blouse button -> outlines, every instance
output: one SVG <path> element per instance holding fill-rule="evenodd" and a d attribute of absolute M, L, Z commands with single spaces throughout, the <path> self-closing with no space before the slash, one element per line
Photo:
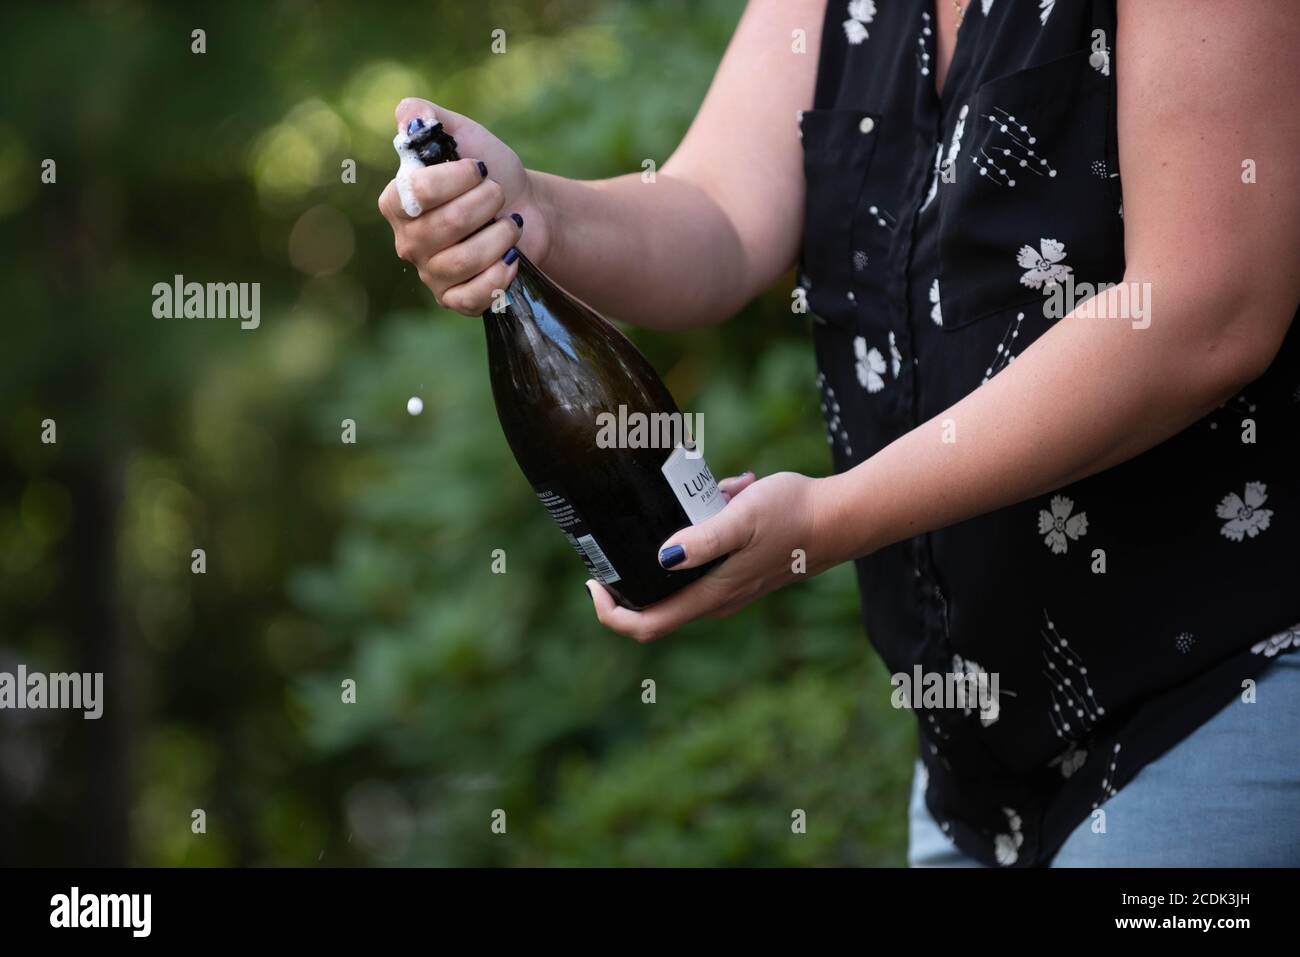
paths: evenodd
<path fill-rule="evenodd" d="M 864 134 L 870 134 L 874 128 L 874 120 L 869 116 L 862 119 L 859 125 L 859 129 Z"/>

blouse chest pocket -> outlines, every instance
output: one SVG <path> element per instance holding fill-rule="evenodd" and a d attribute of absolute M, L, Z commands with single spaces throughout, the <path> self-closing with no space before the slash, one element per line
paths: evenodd
<path fill-rule="evenodd" d="M 1085 50 L 989 81 L 978 87 L 944 153 L 952 167 L 940 184 L 939 231 L 939 279 L 943 329 L 952 330 L 1022 307 L 1040 313 L 1044 296 L 1073 282 L 1119 281 L 1123 271 L 1123 227 L 1109 61 Z"/>
<path fill-rule="evenodd" d="M 806 191 L 801 283 L 805 284 L 810 310 L 816 319 L 850 331 L 854 329 L 857 303 L 854 291 L 854 272 L 865 267 L 865 254 L 853 250 L 854 222 L 874 153 L 879 117 L 863 110 L 821 109 L 803 111 L 799 125 L 803 144 Z"/>

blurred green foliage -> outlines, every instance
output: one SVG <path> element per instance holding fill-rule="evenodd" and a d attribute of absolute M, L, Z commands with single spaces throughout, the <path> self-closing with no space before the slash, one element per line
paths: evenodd
<path fill-rule="evenodd" d="M 63 714 L 0 713 L 0 863 L 583 865 L 899 864 L 903 856 L 912 720 L 888 707 L 888 679 L 861 632 L 851 571 L 841 568 L 767 598 L 728 621 L 701 623 L 647 648 L 606 633 L 593 620 L 582 569 L 516 469 L 496 423 L 484 367 L 481 323 L 442 313 L 393 249 L 374 201 L 393 171 L 392 108 L 402 95 L 424 95 L 485 122 L 533 166 L 578 177 L 614 176 L 666 158 L 692 118 L 743 5 L 739 0 L 593 0 L 341 5 L 305 2 L 179 6 L 123 1 L 6 7 L 0 38 L 0 271 L 7 308 L 0 405 L 0 668 L 105 670 L 109 710 L 101 723 Z M 781 287 L 723 326 L 682 335 L 634 334 L 684 407 L 706 414 L 711 463 L 718 472 L 828 469 L 810 344 Z M 151 286 L 180 273 L 190 280 L 261 282 L 263 324 L 153 318 Z M 191 574 L 191 549 L 206 549 L 207 574 Z M 57 445 L 38 441 L 44 419 L 57 422 Z M 488 52 L 495 28 L 507 30 L 507 53 Z M 207 812 L 207 834 L 190 833 L 193 808 Z M 340 442 L 342 419 L 357 422 L 356 445 Z M 793 810 L 807 812 L 807 834 L 791 834 Z M 507 834 L 489 830 L 496 808 L 507 812 Z M 206 30 L 207 53 L 190 52 L 195 28 Z M 56 183 L 40 182 L 45 158 L 57 161 Z M 493 549 L 505 551 L 507 574 L 492 574 Z M 341 702 L 343 680 L 356 680 L 356 704 Z M 406 414 L 410 395 L 423 397 L 423 416 Z M 339 175 L 347 159 L 357 162 L 355 185 Z"/>

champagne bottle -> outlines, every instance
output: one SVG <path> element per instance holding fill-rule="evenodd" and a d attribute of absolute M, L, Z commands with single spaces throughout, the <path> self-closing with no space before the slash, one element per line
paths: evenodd
<path fill-rule="evenodd" d="M 516 277 L 483 315 L 491 385 L 500 424 L 519 467 L 586 567 L 623 606 L 639 610 L 662 599 L 704 575 L 722 559 L 691 570 L 672 572 L 659 565 L 658 549 L 675 531 L 716 514 L 724 505 L 723 497 L 668 389 L 639 350 L 607 320 L 555 284 L 521 252 Z M 404 168 L 457 160 L 456 142 L 439 123 L 416 120 L 395 141 Z"/>

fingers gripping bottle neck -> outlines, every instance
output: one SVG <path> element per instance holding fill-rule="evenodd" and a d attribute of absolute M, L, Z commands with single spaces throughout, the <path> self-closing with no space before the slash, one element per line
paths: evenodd
<path fill-rule="evenodd" d="M 427 121 L 417 117 L 409 122 L 405 132 L 399 132 L 394 139 L 394 146 L 399 156 L 399 168 L 396 178 L 396 184 L 403 210 L 411 217 L 419 216 L 423 211 L 411 187 L 410 177 L 415 170 L 440 163 L 458 159 L 456 140 L 445 131 L 442 123 L 436 120 Z"/>
<path fill-rule="evenodd" d="M 405 133 L 398 133 L 393 142 L 400 161 L 396 184 L 404 210 L 412 217 L 420 215 L 423 211 L 411 188 L 410 175 L 416 169 L 459 160 L 457 142 L 437 119 L 416 117 L 408 122 Z M 505 290 L 499 290 L 494 299 L 494 312 L 501 312 L 501 306 L 515 300 L 520 292 L 520 279 L 526 276 L 536 277 L 541 275 L 532 262 L 516 250 L 520 263 L 517 279 Z M 490 223 L 484 223 L 478 229 L 484 228 Z"/>

